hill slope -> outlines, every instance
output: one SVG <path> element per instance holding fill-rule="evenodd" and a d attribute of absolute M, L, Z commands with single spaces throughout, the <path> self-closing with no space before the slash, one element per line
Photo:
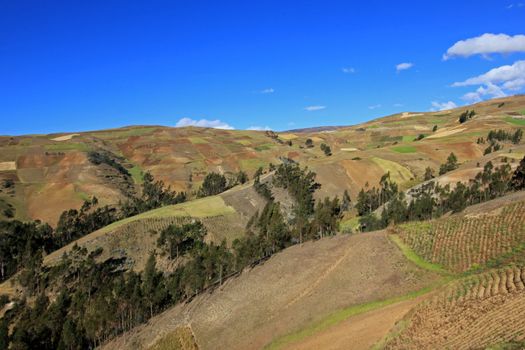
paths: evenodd
<path fill-rule="evenodd" d="M 102 204 L 117 202 L 139 183 L 141 172 L 147 171 L 179 191 L 195 191 L 207 173 L 213 171 L 229 174 L 244 169 L 250 176 L 260 166 L 267 168 L 269 163 L 278 163 L 281 157 L 287 157 L 309 166 L 318 173 L 318 180 L 323 186 L 318 196 L 342 194 L 341 189 L 348 188 L 354 197 L 367 181 L 373 186 L 387 170 L 399 176 L 403 186 L 408 187 L 422 177 L 426 167 L 438 168 L 451 151 L 455 152 L 461 163 L 480 158 L 486 145 L 477 145 L 476 140 L 493 129 L 510 129 L 524 126 L 524 119 L 520 112 L 525 109 L 525 96 L 515 96 L 485 102 L 444 112 L 404 113 L 377 119 L 360 125 L 325 131 L 271 133 L 252 131 L 222 130 L 197 128 L 173 128 L 158 126 L 142 126 L 78 133 L 0 137 L 0 188 L 3 180 L 13 181 L 13 188 L 0 190 L 0 204 L 10 203 L 16 209 L 15 216 L 21 219 L 39 219 L 54 224 L 63 210 L 80 206 L 85 198 L 96 195 Z M 128 178 L 110 166 L 90 163 L 88 151 L 110 152 L 131 174 Z M 476 117 L 459 125 L 458 116 L 467 109 L 475 109 Z M 333 155 L 327 158 L 319 147 L 323 143 L 330 145 Z M 306 139 L 312 139 L 314 147 L 310 148 L 305 145 Z M 428 135 L 423 140 L 413 141 L 420 134 Z M 525 153 L 521 146 L 512 152 Z M 499 153 L 509 153 L 507 148 Z M 438 131 L 431 131 L 435 125 Z"/>
<path fill-rule="evenodd" d="M 122 348 L 137 349 L 146 348 L 179 326 L 191 326 L 200 349 L 234 349 L 261 348 L 277 337 L 299 330 L 312 323 L 318 322 L 339 310 L 368 302 L 399 296 L 425 287 L 437 281 L 438 276 L 424 271 L 407 261 L 402 254 L 383 232 L 351 236 L 339 236 L 288 248 L 265 263 L 229 281 L 213 293 L 199 296 L 187 304 L 179 305 L 154 318 L 147 324 L 106 344 L 105 349 Z"/>

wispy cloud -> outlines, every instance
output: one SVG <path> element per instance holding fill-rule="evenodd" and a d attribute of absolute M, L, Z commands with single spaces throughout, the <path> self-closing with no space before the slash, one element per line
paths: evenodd
<path fill-rule="evenodd" d="M 440 111 L 452 109 L 457 107 L 457 105 L 452 101 L 445 102 L 441 102 L 433 101 L 432 103 L 431 101 L 431 106 L 430 111 Z"/>
<path fill-rule="evenodd" d="M 264 131 L 273 130 L 268 126 L 263 126 L 265 127 L 259 126 L 251 126 L 247 128 L 247 130 L 258 131 Z"/>
<path fill-rule="evenodd" d="M 525 6 L 525 4 L 520 2 L 518 3 L 513 3 L 506 6 L 507 9 L 520 8 Z"/>
<path fill-rule="evenodd" d="M 372 105 L 368 107 L 370 110 L 374 110 L 382 107 L 382 105 L 380 104 L 375 104 L 377 105 Z"/>
<path fill-rule="evenodd" d="M 313 106 L 308 106 L 304 108 L 304 110 L 312 112 L 310 111 L 317 111 L 326 109 L 326 106 L 318 105 L 311 105 Z"/>
<path fill-rule="evenodd" d="M 467 101 L 472 102 L 479 102 L 485 97 L 495 98 L 499 97 L 503 97 L 508 94 L 504 90 L 513 91 L 518 91 L 525 88 L 525 60 L 520 60 L 511 65 L 506 65 L 498 67 L 478 76 L 470 78 L 460 82 L 456 82 L 451 85 L 454 87 L 460 87 L 481 85 L 477 90 L 465 94 L 462 98 Z"/>
<path fill-rule="evenodd" d="M 407 62 L 403 62 L 405 63 L 400 63 L 396 65 L 396 71 L 399 72 L 405 70 L 407 70 L 413 67 L 414 65 L 413 63 Z"/>
<path fill-rule="evenodd" d="M 182 118 L 176 123 L 176 127 L 186 127 L 190 126 L 203 127 L 221 129 L 231 130 L 234 129 L 232 126 L 226 123 L 219 120 L 211 120 L 203 119 L 197 120 L 189 118 Z"/>
<path fill-rule="evenodd" d="M 468 57 L 474 55 L 481 55 L 486 57 L 490 54 L 498 53 L 505 54 L 516 52 L 525 52 L 525 35 L 518 35 L 510 36 L 506 34 L 500 34 L 486 33 L 480 36 L 463 40 L 457 42 L 451 47 L 447 51 L 443 56 L 444 61 L 454 57 Z"/>
<path fill-rule="evenodd" d="M 356 72 L 355 68 L 351 67 L 344 67 L 343 69 L 342 67 L 342 72 L 348 74 L 352 74 Z"/>
<path fill-rule="evenodd" d="M 260 90 L 259 93 L 264 94 L 270 94 L 275 92 L 276 91 L 272 88 L 265 88 L 267 89 Z"/>
<path fill-rule="evenodd" d="M 404 105 L 400 103 L 397 103 L 393 104 L 393 107 L 403 107 Z"/>

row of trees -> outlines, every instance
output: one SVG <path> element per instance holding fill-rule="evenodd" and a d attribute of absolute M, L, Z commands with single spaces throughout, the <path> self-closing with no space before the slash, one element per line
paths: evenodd
<path fill-rule="evenodd" d="M 444 187 L 433 181 L 424 184 L 418 188 L 409 192 L 411 198 L 409 202 L 404 193 L 400 192 L 395 193 L 385 206 L 379 218 L 372 212 L 365 213 L 360 220 L 363 230 L 367 231 L 381 229 L 391 224 L 417 220 L 426 220 L 438 217 L 448 212 L 460 212 L 468 206 L 480 203 L 503 196 L 510 191 L 516 191 L 525 189 L 525 157 L 513 173 L 509 164 L 503 164 L 496 168 L 490 161 L 485 164 L 484 169 L 466 184 L 459 182 L 452 188 L 449 184 Z M 362 205 L 359 197 L 357 206 Z"/>
<path fill-rule="evenodd" d="M 207 174 L 204 179 L 203 183 L 197 194 L 198 198 L 203 197 L 216 195 L 225 191 L 237 185 L 246 183 L 249 179 L 247 173 L 241 170 L 232 177 L 228 179 L 222 174 L 217 173 L 213 172 Z"/>

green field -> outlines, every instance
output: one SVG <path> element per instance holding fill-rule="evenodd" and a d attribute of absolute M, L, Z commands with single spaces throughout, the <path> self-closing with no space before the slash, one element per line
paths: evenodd
<path fill-rule="evenodd" d="M 190 142 L 193 144 L 207 144 L 209 143 L 206 139 L 199 137 L 189 137 Z"/>
<path fill-rule="evenodd" d="M 259 152 L 269 150 L 273 148 L 274 146 L 274 144 L 265 143 L 267 144 L 262 144 L 258 146 L 255 147 L 255 150 Z"/>
<path fill-rule="evenodd" d="M 167 206 L 156 209 L 134 216 L 115 222 L 105 227 L 98 231 L 99 234 L 109 232 L 119 227 L 134 221 L 150 218 L 181 217 L 187 216 L 197 218 L 213 217 L 230 214 L 236 212 L 234 208 L 227 205 L 220 196 L 211 196 L 179 204 Z"/>
<path fill-rule="evenodd" d="M 525 126 L 525 119 L 520 119 L 509 116 L 508 115 L 505 119 L 505 121 L 514 125 L 521 126 Z"/>
<path fill-rule="evenodd" d="M 129 169 L 128 170 L 131 175 L 134 182 L 134 183 L 138 184 L 142 184 L 143 180 L 143 173 L 140 167 L 136 165 Z"/>
<path fill-rule="evenodd" d="M 267 164 L 267 163 L 260 159 L 242 159 L 238 162 L 240 162 L 240 166 L 241 170 L 248 171 L 254 171 L 258 169 L 259 167 L 263 167 L 264 168 Z M 250 176 L 253 174 L 247 174 Z"/>
<path fill-rule="evenodd" d="M 413 142 L 416 138 L 416 136 L 414 135 L 406 135 L 402 137 L 402 141 L 405 142 Z"/>
<path fill-rule="evenodd" d="M 416 147 L 406 145 L 408 146 L 396 146 L 391 148 L 394 152 L 401 153 L 416 153 L 417 151 Z"/>

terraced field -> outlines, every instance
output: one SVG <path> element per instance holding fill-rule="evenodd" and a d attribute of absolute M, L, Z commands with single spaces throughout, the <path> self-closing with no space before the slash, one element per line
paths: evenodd
<path fill-rule="evenodd" d="M 525 268 L 510 267 L 505 269 L 491 271 L 477 276 L 473 276 L 457 282 L 432 299 L 417 306 L 410 316 L 398 325 L 397 333 L 385 344 L 384 349 L 481 349 L 498 344 L 525 341 Z"/>
<path fill-rule="evenodd" d="M 525 241 L 525 202 L 518 202 L 484 214 L 468 215 L 459 215 L 448 218 L 444 218 L 428 222 L 409 223 L 400 226 L 400 236 L 405 243 L 413 249 L 416 253 L 432 263 L 439 264 L 454 272 L 461 272 L 487 264 L 498 264 L 518 259 L 523 252 Z"/>

